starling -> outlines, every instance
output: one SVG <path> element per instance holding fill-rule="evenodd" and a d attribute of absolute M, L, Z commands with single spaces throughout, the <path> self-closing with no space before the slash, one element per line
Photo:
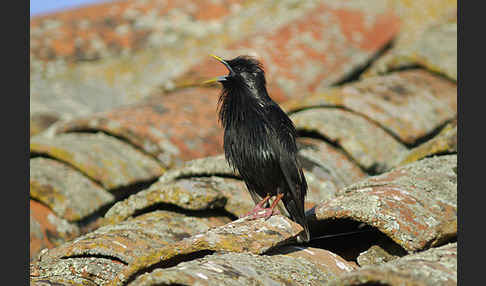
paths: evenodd
<path fill-rule="evenodd" d="M 267 91 L 264 71 L 261 63 L 252 57 L 246 56 L 239 56 L 231 60 L 224 60 L 218 56 L 211 55 L 227 67 L 229 71 L 228 75 L 218 77 L 205 82 L 220 82 L 223 88 L 218 103 L 219 119 L 224 129 L 224 153 L 229 165 L 239 172 L 245 183 L 256 205 L 254 209 L 246 215 L 254 219 L 262 217 L 267 218 L 276 213 L 275 207 L 281 199 L 285 208 L 280 208 L 288 216 L 303 227 L 305 231 L 299 237 L 300 241 L 309 241 L 310 235 L 304 212 L 304 202 L 307 190 L 307 183 L 297 157 L 296 136 L 296 130 L 291 120 L 281 108 L 270 97 Z M 269 208 L 269 201 L 271 197 L 275 197 Z"/>

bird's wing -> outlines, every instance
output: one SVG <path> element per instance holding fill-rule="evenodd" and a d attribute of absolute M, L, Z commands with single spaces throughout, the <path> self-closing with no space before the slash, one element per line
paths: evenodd
<path fill-rule="evenodd" d="M 297 148 L 295 143 L 296 131 L 292 122 L 284 112 L 276 105 L 268 106 L 267 113 L 267 118 L 273 121 L 272 125 L 276 127 L 274 131 L 275 135 L 271 136 L 272 140 L 273 150 L 278 150 L 277 154 L 281 170 L 285 177 L 287 183 L 290 190 L 290 194 L 295 201 L 303 202 L 307 191 L 307 184 L 298 160 L 297 157 Z M 299 206 L 304 212 L 303 207 Z"/>
<path fill-rule="evenodd" d="M 278 164 L 285 178 L 286 184 L 284 184 L 284 188 L 285 195 L 282 199 L 286 208 L 292 219 L 298 223 L 304 228 L 304 232 L 300 237 L 305 241 L 309 241 L 310 237 L 310 231 L 305 216 L 304 202 L 307 191 L 307 184 L 300 163 L 297 158 L 297 148 L 295 140 L 297 135 L 294 125 L 288 116 L 276 105 L 268 107 L 266 119 L 271 120 L 271 126 L 274 126 L 273 135 L 268 137 L 271 138 L 272 149 L 276 151 L 276 156 L 278 156 Z"/>

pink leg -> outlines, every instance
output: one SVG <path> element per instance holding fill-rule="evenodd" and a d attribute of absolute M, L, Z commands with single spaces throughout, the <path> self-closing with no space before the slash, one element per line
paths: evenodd
<path fill-rule="evenodd" d="M 271 197 L 272 196 L 268 195 L 264 198 L 257 204 L 255 206 L 251 211 L 240 217 L 240 218 L 245 217 L 252 215 L 254 215 L 260 212 L 261 211 L 265 210 L 265 208 L 263 208 L 263 206 Z"/>
<path fill-rule="evenodd" d="M 279 214 L 278 210 L 274 210 L 277 204 L 283 196 L 283 194 L 278 194 L 276 198 L 272 204 L 269 208 L 262 208 L 262 206 L 270 197 L 271 196 L 267 195 L 264 200 L 255 206 L 255 208 L 249 213 L 244 216 L 250 216 L 250 219 L 264 218 L 268 219 L 270 217 L 274 214 Z"/>

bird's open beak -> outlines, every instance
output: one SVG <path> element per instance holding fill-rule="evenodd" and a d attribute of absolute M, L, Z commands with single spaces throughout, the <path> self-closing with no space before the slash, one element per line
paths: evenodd
<path fill-rule="evenodd" d="M 215 55 L 210 55 L 226 66 L 226 67 L 229 71 L 230 72 L 229 75 L 224 76 L 220 76 L 204 81 L 203 84 L 207 84 L 217 82 L 226 81 L 228 77 L 234 73 L 232 69 L 228 63 L 220 57 L 219 57 Z"/>

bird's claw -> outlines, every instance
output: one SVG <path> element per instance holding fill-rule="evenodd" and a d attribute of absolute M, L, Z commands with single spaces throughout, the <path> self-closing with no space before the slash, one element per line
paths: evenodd
<path fill-rule="evenodd" d="M 265 218 L 265 220 L 269 219 L 272 215 L 277 215 L 281 213 L 276 209 L 266 208 L 260 208 L 252 211 L 243 216 L 243 217 L 247 218 L 251 220 L 262 218 Z"/>

